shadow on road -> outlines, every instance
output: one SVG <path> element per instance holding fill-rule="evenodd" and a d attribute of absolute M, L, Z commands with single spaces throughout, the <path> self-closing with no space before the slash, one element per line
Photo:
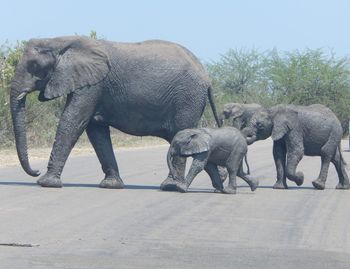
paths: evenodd
<path fill-rule="evenodd" d="M 317 190 L 316 189 L 310 186 L 289 186 L 287 190 L 291 190 L 306 189 L 313 189 Z M 259 185 L 257 189 L 261 188 L 262 189 L 273 189 L 273 186 L 272 185 L 270 186 L 263 186 Z M 283 191 L 287 189 L 285 189 L 274 189 L 275 191 Z M 244 187 L 243 185 L 242 187 Z"/>
<path fill-rule="evenodd" d="M 0 182 L 0 185 L 13 186 L 21 186 L 36 187 L 40 187 L 37 183 L 33 182 Z M 99 185 L 97 184 L 81 183 L 65 183 L 64 182 L 63 187 L 74 187 L 81 188 L 79 187 L 88 188 L 99 188 Z M 124 189 L 139 190 L 137 189 L 154 190 L 159 190 L 159 186 L 141 185 L 125 185 Z"/>
<path fill-rule="evenodd" d="M 132 189 L 136 190 L 141 189 L 156 190 L 160 190 L 160 187 L 159 186 L 143 185 L 125 185 L 125 189 Z"/>
<path fill-rule="evenodd" d="M 160 190 L 159 186 L 149 185 L 126 185 L 125 184 L 124 189 L 133 190 Z M 99 184 L 81 183 L 65 183 L 64 182 L 63 187 L 74 188 L 99 188 Z M 15 181 L 11 182 L 5 181 L 7 182 L 0 182 L 0 185 L 11 186 L 19 186 L 36 187 L 40 187 L 34 182 L 21 182 Z M 214 192 L 214 189 L 198 188 L 190 188 L 187 192 L 194 193 L 209 193 Z M 286 190 L 301 190 L 305 189 L 318 191 L 313 188 L 314 187 L 304 186 L 291 186 Z M 257 190 L 260 189 L 273 189 L 273 186 L 266 186 L 268 185 L 262 186 L 260 185 Z M 247 186 L 237 186 L 238 190 L 240 188 L 250 188 Z M 277 191 L 285 191 L 283 190 L 274 190 Z"/>
<path fill-rule="evenodd" d="M 39 186 L 36 183 L 32 182 L 0 182 L 0 185 L 15 186 L 29 186 L 33 187 L 34 186 Z"/>

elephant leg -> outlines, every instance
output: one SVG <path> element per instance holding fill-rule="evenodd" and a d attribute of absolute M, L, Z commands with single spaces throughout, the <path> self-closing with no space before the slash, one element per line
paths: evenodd
<path fill-rule="evenodd" d="M 259 184 L 259 181 L 253 177 L 246 173 L 244 173 L 243 168 L 243 163 L 242 161 L 238 171 L 237 176 L 241 178 L 245 181 L 246 181 L 249 186 L 250 186 L 251 190 L 251 191 L 255 191 Z"/>
<path fill-rule="evenodd" d="M 47 173 L 40 177 L 37 183 L 44 187 L 62 187 L 62 183 L 60 179 L 61 174 L 66 161 L 72 149 L 80 136 L 86 128 L 90 119 L 94 113 L 95 105 L 93 104 L 87 104 L 87 101 L 92 102 L 91 100 L 96 100 L 97 91 L 91 91 L 87 92 L 82 90 L 80 94 L 73 94 L 68 96 L 65 108 L 60 119 L 52 151 L 50 157 Z"/>
<path fill-rule="evenodd" d="M 173 159 L 173 165 L 177 172 L 177 175 L 182 179 L 186 178 L 185 177 L 186 162 L 187 158 L 178 156 L 174 156 Z M 169 172 L 167 179 L 166 179 L 161 183 L 160 188 L 161 190 L 166 191 L 177 191 L 177 181 L 173 179 L 173 175 Z"/>
<path fill-rule="evenodd" d="M 321 158 L 321 167 L 319 175 L 317 179 L 313 181 L 312 182 L 313 186 L 317 189 L 323 190 L 325 187 L 325 183 L 327 178 L 330 161 L 329 157 L 322 155 Z"/>
<path fill-rule="evenodd" d="M 288 187 L 286 181 L 285 166 L 286 168 L 286 147 L 284 141 L 275 141 L 273 145 L 273 155 L 275 163 L 277 175 L 277 180 L 273 187 L 275 189 L 287 189 Z"/>
<path fill-rule="evenodd" d="M 213 187 L 218 191 L 222 192 L 223 190 L 223 182 L 217 165 L 213 164 L 215 163 L 208 162 L 204 169 L 208 174 L 210 177 L 212 184 Z"/>
<path fill-rule="evenodd" d="M 94 149 L 101 164 L 103 172 L 105 173 L 105 178 L 101 182 L 99 186 L 102 188 L 107 188 L 120 189 L 124 187 L 123 181 L 120 177 L 118 168 L 111 142 L 109 126 L 96 124 L 90 122 L 86 130 L 89 139 Z"/>
<path fill-rule="evenodd" d="M 236 178 L 237 170 L 235 170 L 228 168 L 229 178 L 229 182 L 227 186 L 223 189 L 223 193 L 230 194 L 236 194 L 237 189 L 237 185 Z"/>
<path fill-rule="evenodd" d="M 187 100 L 191 100 L 187 105 L 182 102 L 178 102 L 175 113 L 173 125 L 167 133 L 164 138 L 170 143 L 178 131 L 190 128 L 196 128 L 204 110 L 206 102 L 206 95 L 203 95 L 201 99 L 199 95 L 195 102 L 190 94 Z M 178 173 L 177 175 L 181 178 L 184 178 L 186 166 L 186 158 L 178 156 L 173 156 L 173 164 Z M 176 184 L 177 186 L 178 181 L 173 179 L 173 175 L 169 172 L 168 177 L 160 184 L 160 189 L 166 191 L 176 191 L 177 189 Z M 200 86 L 196 83 L 187 86 L 192 91 L 197 88 L 197 93 L 203 92 L 207 93 L 208 90 L 207 87 Z M 183 89 L 180 90 L 183 91 Z"/>
<path fill-rule="evenodd" d="M 286 171 L 286 175 L 288 179 L 295 182 L 297 186 L 298 186 L 302 185 L 304 180 L 304 176 L 302 172 L 296 171 L 298 165 L 303 156 L 304 151 L 302 147 L 298 147 L 295 149 L 291 150 L 287 150 L 287 160 Z"/>
<path fill-rule="evenodd" d="M 345 164 L 343 162 L 340 152 L 340 147 L 338 147 L 334 156 L 332 160 L 331 160 L 335 167 L 338 175 L 339 181 L 339 182 L 336 187 L 336 189 L 350 189 L 350 184 L 348 176 L 345 168 Z"/>
<path fill-rule="evenodd" d="M 321 166 L 320 173 L 317 179 L 312 182 L 313 186 L 317 189 L 323 190 L 325 187 L 325 183 L 327 178 L 329 166 L 331 161 L 336 157 L 340 160 L 340 156 L 335 155 L 339 154 L 337 147 L 334 146 L 332 134 L 329 139 L 323 146 L 321 149 Z M 340 178 L 339 176 L 339 180 L 341 180 Z"/>
<path fill-rule="evenodd" d="M 177 182 L 176 187 L 177 185 L 177 190 L 180 192 L 187 192 L 188 187 L 190 186 L 194 178 L 202 171 L 203 171 L 207 163 L 208 156 L 209 152 L 206 152 L 197 154 L 193 157 L 193 161 L 189 171 L 186 177 L 184 182 Z"/>
<path fill-rule="evenodd" d="M 229 180 L 228 185 L 224 188 L 223 192 L 229 194 L 236 194 L 237 187 L 237 183 L 236 180 L 237 174 L 242 165 L 242 161 L 244 156 L 247 152 L 237 153 L 235 152 L 231 154 L 231 156 L 227 159 L 227 163 L 226 165 L 229 176 Z"/>
<path fill-rule="evenodd" d="M 225 167 L 221 166 L 217 166 L 218 171 L 222 182 L 226 182 L 225 181 L 228 175 L 227 169 Z"/>

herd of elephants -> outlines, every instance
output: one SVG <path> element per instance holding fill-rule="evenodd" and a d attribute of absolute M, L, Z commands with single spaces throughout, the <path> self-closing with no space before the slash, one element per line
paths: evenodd
<path fill-rule="evenodd" d="M 246 158 L 248 146 L 256 141 L 271 137 L 273 141 L 273 153 L 277 174 L 277 181 L 273 187 L 279 189 L 288 189 L 286 178 L 293 181 L 299 186 L 303 184 L 304 178 L 303 173 L 295 170 L 304 155 L 321 157 L 322 164 L 318 178 L 312 182 L 315 189 L 324 189 L 330 162 L 334 163 L 339 179 L 336 189 L 349 189 L 350 185 L 341 151 L 341 140 L 343 132 L 340 122 L 330 109 L 322 105 L 298 106 L 290 104 L 282 104 L 269 108 L 265 108 L 257 104 L 242 104 L 234 103 L 226 104 L 222 112 L 218 114 L 215 107 L 210 79 L 200 62 L 189 50 L 175 43 L 157 40 L 153 40 L 137 43 L 120 43 L 77 36 L 42 39 L 33 39 L 28 42 L 23 55 L 17 66 L 11 85 L 10 102 L 18 157 L 25 172 L 32 176 L 40 176 L 39 171 L 32 169 L 28 158 L 25 117 L 26 95 L 34 91 L 39 91 L 39 101 L 46 101 L 65 95 L 67 99 L 57 130 L 46 173 L 39 178 L 37 183 L 44 187 L 62 187 L 61 174 L 69 154 L 82 133 L 86 132 L 101 164 L 105 177 L 99 185 L 104 188 L 123 188 L 124 184 L 120 176 L 110 137 L 110 126 L 129 134 L 139 136 L 156 136 L 167 140 L 170 144 L 167 156 L 169 175 L 159 187 L 163 190 L 177 190 L 185 193 L 197 174 L 203 170 L 207 172 L 215 189 L 220 192 L 232 194 L 236 193 L 236 177 L 238 176 L 248 183 L 253 192 L 258 186 L 258 181 L 243 170 L 243 162 Z M 197 128 L 208 99 L 218 128 Z M 193 163 L 185 176 L 186 157 L 193 157 Z M 232 127 L 221 127 L 224 120 L 232 120 Z M 228 175 L 229 180 L 224 188 L 224 180 Z"/>

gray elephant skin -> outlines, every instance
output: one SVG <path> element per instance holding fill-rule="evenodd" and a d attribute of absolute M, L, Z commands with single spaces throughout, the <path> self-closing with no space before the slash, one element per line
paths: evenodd
<path fill-rule="evenodd" d="M 298 164 L 304 155 L 309 156 L 321 156 L 321 168 L 318 178 L 312 182 L 313 186 L 317 189 L 324 189 L 330 162 L 334 164 L 338 175 L 339 181 L 336 189 L 350 189 L 349 181 L 341 151 L 341 139 L 343 134 L 343 130 L 339 121 L 334 113 L 328 107 L 318 104 L 308 106 L 282 105 L 278 105 L 269 109 L 262 109 L 254 114 L 250 122 L 243 132 L 247 137 L 248 144 L 265 139 L 271 136 L 273 141 L 273 154 L 277 172 L 277 180 L 273 188 L 280 189 L 287 188 L 286 178 L 294 182 L 299 186 L 303 184 L 304 178 L 303 172 L 296 172 Z"/>
<path fill-rule="evenodd" d="M 229 103 L 225 104 L 219 117 L 221 124 L 224 124 L 224 120 L 231 119 L 232 117 L 232 126 L 240 130 L 244 129 L 250 121 L 254 113 L 263 108 L 261 105 L 254 103 L 249 104 L 233 103 Z M 245 161 L 247 169 L 247 174 L 250 174 L 250 170 L 247 158 L 247 154 L 245 157 Z"/>
<path fill-rule="evenodd" d="M 178 191 L 182 192 L 186 192 L 191 183 L 198 173 L 204 170 L 208 173 L 211 179 L 213 187 L 219 191 L 230 194 L 235 194 L 237 186 L 236 183 L 236 176 L 242 177 L 248 184 L 253 192 L 258 186 L 258 181 L 244 173 L 242 167 L 242 161 L 248 150 L 246 139 L 239 130 L 233 127 L 223 127 L 218 129 L 205 128 L 197 129 L 186 129 L 181 131 L 176 134 L 169 148 L 167 156 L 167 163 L 172 174 L 178 177 L 177 184 Z M 177 174 L 176 164 L 173 163 L 173 158 L 177 156 L 188 157 L 193 157 L 193 161 L 188 173 L 185 178 Z M 227 187 L 223 188 L 223 183 L 220 177 L 218 169 L 218 165 L 227 168 L 229 176 L 229 182 Z"/>
<path fill-rule="evenodd" d="M 105 175 L 99 187 L 114 188 L 123 188 L 123 182 L 120 176 L 111 143 L 109 127 L 113 127 L 131 135 L 144 136 L 156 136 L 166 139 L 169 143 L 179 130 L 196 127 L 203 112 L 208 98 L 218 125 L 220 125 L 213 101 L 210 81 L 203 67 L 194 55 L 182 46 L 170 42 L 154 40 L 137 43 L 119 43 L 102 40 L 96 40 L 85 37 L 74 36 L 46 39 L 33 39 L 28 42 L 23 55 L 17 67 L 11 86 L 11 107 L 18 157 L 23 168 L 29 175 L 38 176 L 39 172 L 31 168 L 28 158 L 25 119 L 25 105 L 26 95 L 35 90 L 39 91 L 39 100 L 44 102 L 67 94 L 67 101 L 59 123 L 46 174 L 39 178 L 38 184 L 45 187 L 61 187 L 61 173 L 70 152 L 80 135 L 86 130 L 89 139 L 95 150 Z M 185 158 L 177 158 L 178 173 L 185 173 Z M 162 184 L 163 190 L 175 185 L 171 175 Z"/>
<path fill-rule="evenodd" d="M 240 130 L 241 130 L 246 127 L 249 122 L 250 122 L 251 118 L 255 112 L 264 107 L 261 106 L 261 105 L 253 103 L 249 104 L 233 103 L 229 103 L 225 104 L 220 115 L 220 119 L 222 123 L 226 120 L 228 119 L 232 119 L 232 126 Z"/>

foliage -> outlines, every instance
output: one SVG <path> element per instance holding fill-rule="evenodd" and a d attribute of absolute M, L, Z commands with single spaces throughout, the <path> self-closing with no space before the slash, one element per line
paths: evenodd
<path fill-rule="evenodd" d="M 97 34 L 98 33 L 94 30 L 91 30 L 89 35 L 90 37 L 90 38 L 94 39 L 98 39 Z"/>
<path fill-rule="evenodd" d="M 29 143 L 35 146 L 47 145 L 53 143 L 56 128 L 64 103 L 64 98 L 60 98 L 51 102 L 40 103 L 37 99 L 39 93 L 32 93 L 27 96 L 26 107 L 26 118 Z M 12 127 L 12 122 L 10 112 L 10 103 L 9 101 L 10 85 L 16 67 L 23 53 L 25 45 L 25 42 L 19 42 L 13 46 L 5 45 L 1 47 L 0 54 L 2 61 L 0 68 L 1 77 L 0 82 L 0 143 L 1 147 L 6 147 L 12 145 L 14 142 Z"/>
<path fill-rule="evenodd" d="M 0 144 L 3 146 L 7 146 L 12 143 L 12 127 L 10 111 L 9 98 L 9 93 L 10 89 L 9 86 L 12 78 L 14 74 L 15 68 L 20 59 L 22 55 L 25 42 L 19 42 L 14 46 L 12 47 L 7 44 L 2 45 L 0 48 L 0 111 Z"/>
<path fill-rule="evenodd" d="M 252 103 L 258 103 L 268 107 L 277 104 L 282 103 L 302 105 L 308 105 L 318 103 L 326 105 L 334 111 L 340 120 L 346 132 L 348 129 L 348 122 L 350 114 L 350 78 L 349 59 L 345 58 L 337 59 L 333 53 L 327 54 L 321 50 L 309 50 L 280 53 L 276 50 L 259 53 L 257 50 L 241 51 L 231 49 L 216 62 L 209 63 L 206 65 L 216 91 L 216 96 L 219 108 L 225 103 L 231 102 Z M 210 117 L 209 112 L 206 116 Z"/>

